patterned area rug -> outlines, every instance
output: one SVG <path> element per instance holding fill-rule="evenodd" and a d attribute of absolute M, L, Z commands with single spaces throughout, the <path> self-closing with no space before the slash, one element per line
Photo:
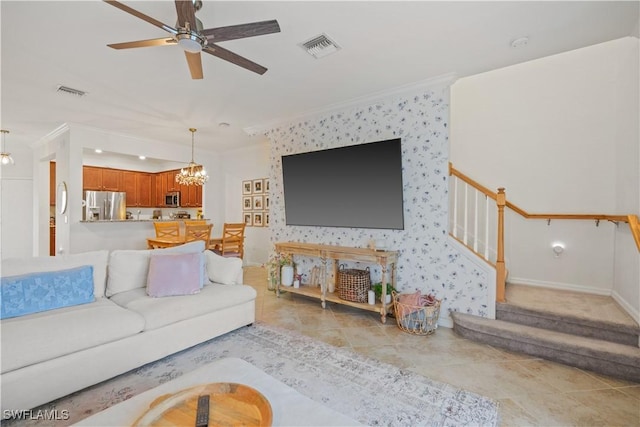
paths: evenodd
<path fill-rule="evenodd" d="M 55 422 L 13 421 L 2 424 L 9 426 L 68 425 L 209 363 L 222 357 L 237 357 L 245 360 L 308 397 L 367 425 L 400 426 L 498 426 L 498 404 L 493 400 L 454 387 L 361 355 L 314 340 L 296 333 L 258 323 L 251 327 L 245 327 L 170 356 L 43 406 L 41 410 L 69 410 L 70 419 Z"/>

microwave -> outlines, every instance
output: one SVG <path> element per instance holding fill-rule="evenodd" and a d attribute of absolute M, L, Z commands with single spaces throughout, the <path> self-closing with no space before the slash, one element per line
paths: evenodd
<path fill-rule="evenodd" d="M 170 192 L 166 194 L 165 199 L 165 205 L 168 207 L 180 207 L 180 192 L 175 191 L 177 192 Z"/>

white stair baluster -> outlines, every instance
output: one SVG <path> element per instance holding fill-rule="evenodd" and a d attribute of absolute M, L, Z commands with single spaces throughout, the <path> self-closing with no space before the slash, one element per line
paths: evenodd
<path fill-rule="evenodd" d="M 484 257 L 488 262 L 489 258 L 489 240 L 490 242 L 489 235 L 489 198 L 485 194 L 485 246 Z"/>
<path fill-rule="evenodd" d="M 452 220 L 453 236 L 457 237 L 458 233 L 457 231 L 458 227 L 457 222 L 457 218 L 458 196 L 458 179 L 455 175 L 453 178 L 454 179 L 453 210 L 453 222 Z"/>
<path fill-rule="evenodd" d="M 474 241 L 473 248 L 474 252 L 478 253 L 478 216 L 479 218 L 478 209 L 478 197 L 479 191 L 475 189 L 475 196 L 474 217 Z"/>
<path fill-rule="evenodd" d="M 463 238 L 463 243 L 468 246 L 468 193 L 468 189 L 469 185 L 465 182 L 465 190 L 464 194 L 465 198 L 464 203 L 464 217 Z"/>

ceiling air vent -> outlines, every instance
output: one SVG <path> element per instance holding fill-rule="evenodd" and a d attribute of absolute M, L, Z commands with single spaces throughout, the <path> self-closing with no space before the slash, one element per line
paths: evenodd
<path fill-rule="evenodd" d="M 317 59 L 324 57 L 328 55 L 336 52 L 341 49 L 334 41 L 328 38 L 325 34 L 321 34 L 321 35 L 313 37 L 313 38 L 299 45 L 310 54 L 310 55 Z"/>
<path fill-rule="evenodd" d="M 84 96 L 88 93 L 86 92 L 81 90 L 75 89 L 61 85 L 57 85 L 57 92 L 73 95 L 80 97 Z"/>

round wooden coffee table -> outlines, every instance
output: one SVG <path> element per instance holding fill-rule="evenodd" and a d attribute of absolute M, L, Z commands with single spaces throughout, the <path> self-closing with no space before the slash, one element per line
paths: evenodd
<path fill-rule="evenodd" d="M 241 425 L 246 426 L 272 426 L 272 411 L 270 403 L 262 394 L 253 388 L 242 384 L 234 383 L 211 383 L 193 387 L 171 394 L 160 396 L 151 403 L 149 409 L 145 412 L 134 422 L 133 426 L 165 426 L 169 425 L 184 426 L 194 426 L 195 422 L 198 397 L 205 394 L 210 395 L 209 426 Z"/>

